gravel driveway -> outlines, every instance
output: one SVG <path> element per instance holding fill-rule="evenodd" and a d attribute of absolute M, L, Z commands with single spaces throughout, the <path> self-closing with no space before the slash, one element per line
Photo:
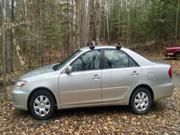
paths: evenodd
<path fill-rule="evenodd" d="M 11 101 L 7 102 L 2 102 L 0 99 L 0 134 L 9 134 L 7 135 L 24 134 L 38 135 L 40 134 L 44 135 L 55 134 L 73 134 L 77 135 L 82 134 L 90 134 L 94 135 L 98 134 L 102 135 L 106 134 L 110 134 L 114 135 L 119 134 L 150 134 L 154 135 L 159 134 L 165 134 L 163 135 L 173 134 L 180 135 L 180 74 L 177 73 L 174 77 L 175 87 L 174 93 L 171 97 L 155 102 L 152 109 L 149 114 L 140 116 L 132 114 L 127 106 L 100 107 L 92 108 L 74 109 L 58 111 L 56 113 L 52 119 L 45 121 L 38 121 L 29 116 L 28 112 L 17 111 L 13 109 Z"/>

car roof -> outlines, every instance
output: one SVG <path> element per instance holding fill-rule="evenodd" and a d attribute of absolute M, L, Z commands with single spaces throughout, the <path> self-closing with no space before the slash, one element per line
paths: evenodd
<path fill-rule="evenodd" d="M 145 66 L 154 65 L 152 64 L 154 63 L 149 60 L 145 58 L 139 54 L 127 48 L 121 47 L 121 50 L 125 52 L 130 56 L 132 57 L 130 58 L 132 58 L 141 66 Z M 116 49 L 116 46 L 108 45 L 99 45 L 94 47 L 96 48 L 94 49 Z M 90 50 L 92 50 L 88 47 L 85 47 L 78 49 L 82 51 L 82 52 L 86 52 Z"/>

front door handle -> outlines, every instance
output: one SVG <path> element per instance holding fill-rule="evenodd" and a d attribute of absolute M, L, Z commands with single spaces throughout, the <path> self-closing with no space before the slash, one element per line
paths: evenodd
<path fill-rule="evenodd" d="M 101 77 L 96 74 L 95 74 L 93 78 L 95 80 L 99 80 Z"/>

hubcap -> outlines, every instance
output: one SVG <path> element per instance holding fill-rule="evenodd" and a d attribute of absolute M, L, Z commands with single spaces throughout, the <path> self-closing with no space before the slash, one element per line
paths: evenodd
<path fill-rule="evenodd" d="M 48 114 L 50 110 L 50 106 L 51 108 L 50 104 L 50 100 L 48 99 L 49 98 L 43 95 L 38 96 L 34 101 L 34 105 L 33 103 L 34 110 L 37 115 L 42 117 Z"/>
<path fill-rule="evenodd" d="M 136 109 L 140 112 L 145 111 L 147 108 L 149 104 L 149 99 L 146 93 L 144 92 L 139 92 L 135 97 L 134 104 Z"/>

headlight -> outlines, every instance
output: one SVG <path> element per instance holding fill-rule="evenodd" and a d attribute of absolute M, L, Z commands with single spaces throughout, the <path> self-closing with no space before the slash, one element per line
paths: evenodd
<path fill-rule="evenodd" d="M 22 80 L 21 80 L 17 82 L 16 85 L 16 86 L 20 88 L 27 84 L 27 82 Z"/>

